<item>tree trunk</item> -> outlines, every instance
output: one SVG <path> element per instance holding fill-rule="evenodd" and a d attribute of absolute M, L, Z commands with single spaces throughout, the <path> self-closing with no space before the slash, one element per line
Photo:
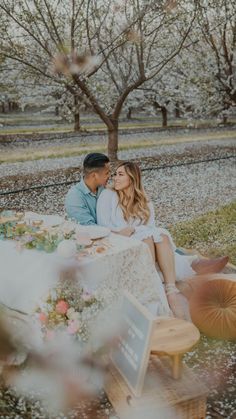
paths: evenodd
<path fill-rule="evenodd" d="M 179 104 L 180 103 L 176 102 L 175 109 L 175 116 L 176 118 L 180 118 L 181 117 L 180 113 L 180 109 Z"/>
<path fill-rule="evenodd" d="M 162 127 L 167 127 L 167 111 L 166 107 L 162 106 L 161 108 L 162 120 Z"/>
<path fill-rule="evenodd" d="M 153 106 L 156 111 L 160 109 L 162 116 L 162 127 L 167 127 L 167 108 L 164 106 L 163 106 L 156 101 L 154 101 L 153 104 Z"/>
<path fill-rule="evenodd" d="M 224 115 L 223 114 L 223 118 L 222 122 L 225 126 L 227 124 L 228 120 L 228 116 Z"/>
<path fill-rule="evenodd" d="M 118 160 L 118 120 L 116 119 L 111 119 L 111 121 L 113 125 L 114 128 L 112 129 L 108 129 L 108 156 L 111 161 L 115 161 Z"/>
<path fill-rule="evenodd" d="M 132 116 L 132 109 L 130 106 L 128 109 L 127 115 L 127 119 L 131 120 Z"/>
<path fill-rule="evenodd" d="M 80 123 L 80 114 L 77 110 L 74 115 L 74 131 L 80 131 L 81 128 Z"/>

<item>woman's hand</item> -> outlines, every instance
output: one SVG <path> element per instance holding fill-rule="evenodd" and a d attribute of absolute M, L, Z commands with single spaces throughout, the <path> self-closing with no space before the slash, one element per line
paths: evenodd
<path fill-rule="evenodd" d="M 133 233 L 134 235 L 135 229 L 134 227 L 127 227 L 125 228 L 121 230 L 120 230 L 118 234 L 128 237 L 130 237 Z"/>

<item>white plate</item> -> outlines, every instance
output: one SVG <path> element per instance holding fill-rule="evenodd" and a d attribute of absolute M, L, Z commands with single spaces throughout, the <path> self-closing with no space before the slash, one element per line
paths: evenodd
<path fill-rule="evenodd" d="M 110 229 L 105 227 L 99 226 L 83 226 L 79 225 L 76 229 L 76 231 L 79 235 L 80 231 L 81 233 L 85 233 L 89 235 L 90 239 L 94 240 L 97 239 L 107 237 L 110 233 Z"/>

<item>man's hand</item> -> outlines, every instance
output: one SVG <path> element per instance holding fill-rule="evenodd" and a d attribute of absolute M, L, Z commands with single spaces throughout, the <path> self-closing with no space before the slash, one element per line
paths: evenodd
<path fill-rule="evenodd" d="M 123 229 L 118 232 L 118 234 L 128 237 L 130 237 L 133 233 L 134 235 L 135 229 L 134 227 L 133 227 L 127 227 Z"/>

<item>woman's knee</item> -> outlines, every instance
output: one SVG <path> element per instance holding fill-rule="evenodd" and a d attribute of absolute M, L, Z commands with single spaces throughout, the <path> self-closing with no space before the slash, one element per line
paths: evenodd
<path fill-rule="evenodd" d="M 161 242 L 161 243 L 166 244 L 170 244 L 170 241 L 168 235 L 164 234 L 161 234 L 162 241 Z"/>
<path fill-rule="evenodd" d="M 145 239 L 143 240 L 151 243 L 154 243 L 153 237 L 151 236 L 150 236 Z"/>

